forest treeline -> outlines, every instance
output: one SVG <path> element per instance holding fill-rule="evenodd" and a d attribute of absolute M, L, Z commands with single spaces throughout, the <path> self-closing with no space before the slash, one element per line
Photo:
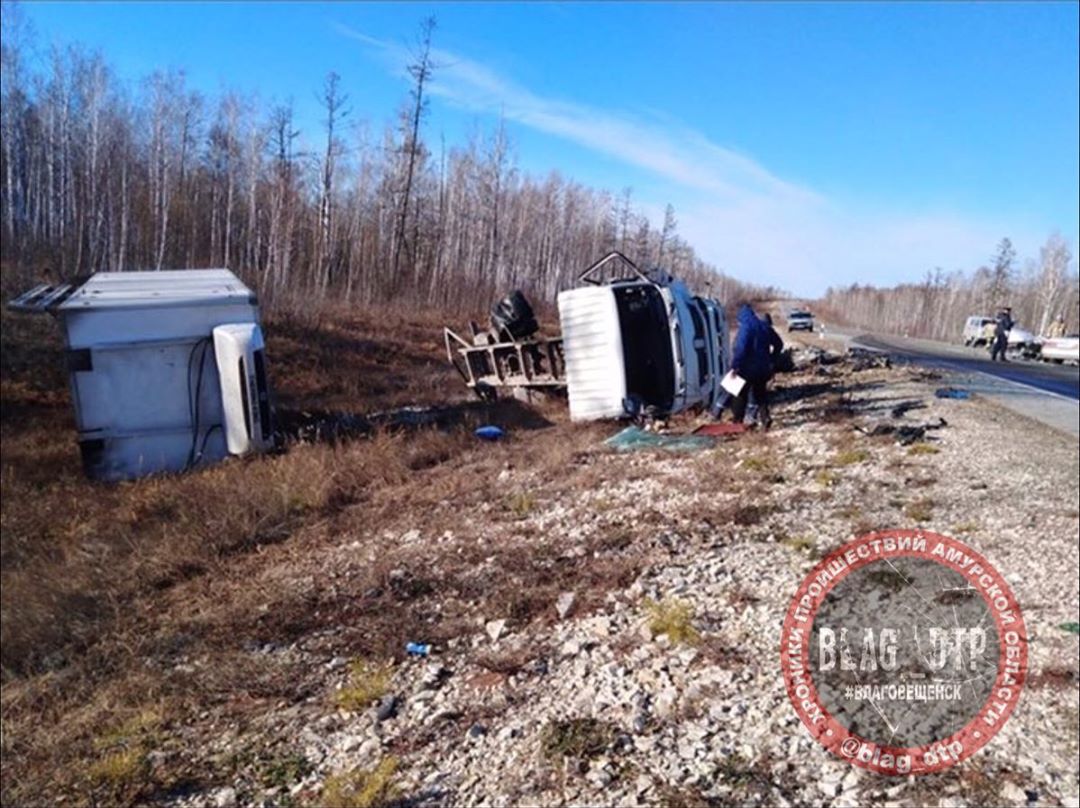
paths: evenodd
<path fill-rule="evenodd" d="M 76 45 L 39 51 L 10 6 L 5 11 L 2 63 L 2 201 L 3 255 L 6 271 L 48 272 L 56 281 L 96 271 L 225 266 L 234 269 L 268 301 L 334 299 L 369 304 L 392 300 L 457 309 L 474 309 L 512 288 L 522 288 L 540 302 L 551 301 L 587 264 L 616 248 L 644 266 L 660 265 L 724 300 L 769 296 L 771 291 L 736 281 L 703 262 L 679 234 L 672 207 L 657 225 L 635 208 L 630 188 L 616 194 L 586 187 L 555 172 L 540 178 L 518 170 L 507 130 L 501 125 L 454 146 L 428 133 L 428 87 L 438 66 L 430 59 L 434 21 L 423 23 L 409 68 L 411 87 L 396 114 L 375 135 L 357 119 L 348 83 L 333 71 L 317 91 L 323 116 L 318 131 L 302 132 L 291 103 L 264 104 L 228 89 L 213 99 L 189 87 L 181 70 L 161 70 L 136 83 L 122 82 L 101 55 Z"/>
<path fill-rule="evenodd" d="M 989 262 L 970 273 L 959 272 L 947 273 L 939 269 L 927 273 L 923 281 L 886 288 L 863 285 L 829 289 L 822 302 L 823 311 L 835 319 L 863 328 L 932 339 L 959 341 L 966 317 L 974 315 L 994 316 L 1001 307 L 1010 306 L 1017 324 L 1039 335 L 1045 334 L 1053 319 L 1064 317 L 1067 334 L 1080 332 L 1080 280 L 1071 247 L 1058 233 L 1050 235 L 1039 251 L 1039 259 L 1029 259 L 1021 265 L 1010 239 L 1002 238 Z"/>

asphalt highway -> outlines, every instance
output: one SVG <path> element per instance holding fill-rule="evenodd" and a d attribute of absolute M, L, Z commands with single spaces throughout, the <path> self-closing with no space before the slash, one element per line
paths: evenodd
<path fill-rule="evenodd" d="M 1080 402 L 1080 367 L 1060 365 L 1040 361 L 1019 359 L 999 362 L 991 361 L 985 349 L 954 346 L 942 343 L 888 336 L 862 334 L 851 338 L 852 344 L 887 352 L 898 359 L 968 373 L 979 372 L 1031 387 Z"/>

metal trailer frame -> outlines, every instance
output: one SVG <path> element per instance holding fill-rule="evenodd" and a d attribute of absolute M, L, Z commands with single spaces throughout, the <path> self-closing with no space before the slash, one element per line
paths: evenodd
<path fill-rule="evenodd" d="M 483 400 L 496 400 L 499 388 L 512 390 L 516 394 L 530 391 L 547 392 L 563 391 L 566 387 L 565 362 L 562 337 L 532 337 L 518 341 L 505 331 L 484 331 L 474 322 L 470 322 L 471 341 L 449 328 L 444 328 L 444 343 L 448 359 L 468 386 Z M 651 278 L 621 252 L 612 251 L 585 269 L 577 278 L 579 285 L 606 285 L 643 282 L 657 285 L 657 279 Z M 630 268 L 633 277 L 602 277 L 599 272 L 616 260 Z"/>
<path fill-rule="evenodd" d="M 444 342 L 448 358 L 468 386 L 483 400 L 496 400 L 498 388 L 555 392 L 566 387 L 562 337 L 534 338 L 522 341 L 507 340 L 497 341 L 495 337 L 480 330 L 475 323 L 471 323 L 473 342 L 467 340 L 449 328 L 444 328 Z"/>

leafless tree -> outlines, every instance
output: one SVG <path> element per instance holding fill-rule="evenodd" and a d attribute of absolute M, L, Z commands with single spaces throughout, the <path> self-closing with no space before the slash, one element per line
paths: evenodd
<path fill-rule="evenodd" d="M 543 303 L 575 281 L 577 271 L 607 250 L 620 247 L 644 266 L 662 261 L 674 272 L 731 298 L 769 294 L 716 274 L 678 235 L 671 206 L 660 228 L 634 208 L 629 188 L 618 195 L 585 187 L 554 172 L 538 178 L 518 170 L 511 134 L 504 122 L 457 145 L 440 140 L 437 160 L 423 139 L 422 125 L 432 70 L 432 20 L 424 23 L 411 73 L 414 83 L 400 117 L 383 127 L 347 129 L 347 81 L 331 72 L 321 88 L 325 145 L 317 155 L 301 152 L 301 133 L 290 101 L 267 107 L 227 89 L 215 98 L 204 98 L 187 87 L 182 73 L 159 71 L 133 87 L 121 82 L 100 55 L 75 47 L 53 49 L 42 65 L 23 59 L 26 35 L 12 35 L 4 9 L 0 225 L 4 277 L 52 267 L 59 278 L 92 271 L 228 265 L 252 282 L 268 304 L 284 305 L 294 298 L 340 298 L 368 303 L 405 298 L 420 304 L 470 310 L 516 286 Z"/>
<path fill-rule="evenodd" d="M 406 69 L 415 82 L 410 92 L 411 110 L 403 116 L 405 165 L 404 180 L 395 238 L 392 270 L 395 280 L 398 275 L 401 253 L 405 240 L 416 165 L 421 152 L 419 133 L 422 118 L 427 109 L 426 86 L 432 75 L 431 44 L 436 22 L 435 17 L 428 17 L 421 23 L 418 49 L 414 60 Z"/>

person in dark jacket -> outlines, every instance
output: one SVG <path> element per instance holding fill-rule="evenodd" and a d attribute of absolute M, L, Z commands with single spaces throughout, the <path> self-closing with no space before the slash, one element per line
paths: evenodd
<path fill-rule="evenodd" d="M 772 373 L 770 327 L 758 318 L 749 304 L 742 304 L 737 315 L 738 328 L 732 355 L 732 370 L 747 382 L 739 395 L 732 400 L 731 406 L 734 423 L 742 422 L 751 396 L 756 405 L 758 422 L 767 430 L 771 423 L 768 399 L 767 385 Z"/>
<path fill-rule="evenodd" d="M 1011 317 L 1011 307 L 1004 307 L 998 315 L 995 327 L 993 340 L 991 350 L 991 360 L 1007 361 L 1006 356 L 1008 335 L 1015 324 Z"/>
<path fill-rule="evenodd" d="M 768 332 L 769 366 L 769 379 L 775 376 L 781 364 L 784 344 L 781 338 L 773 326 L 771 314 L 767 312 L 760 317 Z M 746 412 L 746 418 L 753 423 L 759 419 L 760 412 L 757 397 L 752 394 Z"/>
<path fill-rule="evenodd" d="M 769 341 L 770 362 L 771 370 L 770 376 L 776 374 L 784 348 L 784 344 L 782 339 L 774 327 L 771 315 L 767 312 L 762 315 L 762 319 L 768 328 L 769 333 L 768 337 Z"/>

